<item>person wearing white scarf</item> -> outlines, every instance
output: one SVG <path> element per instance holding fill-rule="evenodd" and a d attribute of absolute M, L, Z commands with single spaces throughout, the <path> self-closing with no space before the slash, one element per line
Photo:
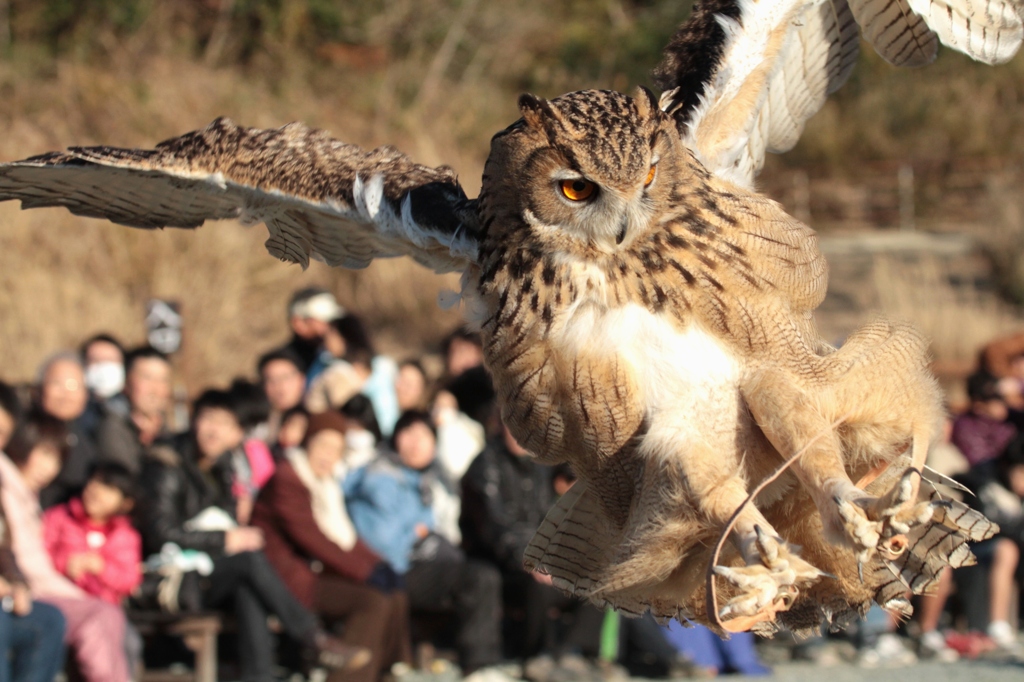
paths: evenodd
<path fill-rule="evenodd" d="M 334 411 L 311 415 L 303 447 L 289 449 L 274 475 L 261 490 L 253 510 L 252 524 L 263 531 L 267 558 L 295 596 L 329 624 L 344 623 L 343 640 L 346 644 L 365 648 L 371 652 L 370 663 L 358 670 L 327 678 L 331 682 L 373 682 L 396 662 L 409 662 L 408 605 L 398 575 L 359 538 L 347 514 L 342 493 L 333 474 L 344 453 L 345 419 Z"/>
<path fill-rule="evenodd" d="M 286 452 L 286 457 L 291 464 L 299 478 L 310 493 L 314 520 L 321 531 L 341 548 L 347 551 L 353 549 L 357 538 L 356 531 L 346 510 L 342 490 L 334 476 L 333 467 L 324 474 L 315 472 L 310 460 L 310 454 L 300 448 L 289 448 Z M 311 454 L 316 457 L 315 451 Z"/>

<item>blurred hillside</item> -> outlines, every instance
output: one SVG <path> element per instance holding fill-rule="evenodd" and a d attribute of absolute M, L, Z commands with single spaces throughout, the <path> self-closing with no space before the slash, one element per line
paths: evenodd
<path fill-rule="evenodd" d="M 662 46 L 690 10 L 688 0 L 519 0 L 513 3 L 463 0 L 0 0 L 0 159 L 14 159 L 78 143 L 147 146 L 228 115 L 244 125 L 274 127 L 297 119 L 365 147 L 394 143 L 422 163 L 453 165 L 470 195 L 476 194 L 490 135 L 516 118 L 515 97 L 522 90 L 545 96 L 588 87 L 630 88 L 648 84 Z M 13 203 L 0 206 L 0 339 L 4 377 L 26 379 L 46 353 L 105 329 L 139 342 L 144 302 L 154 296 L 181 300 L 188 331 L 180 363 L 192 389 L 250 372 L 255 355 L 284 338 L 284 305 L 292 289 L 313 282 L 325 284 L 384 332 L 383 345 L 398 352 L 432 345 L 460 318 L 436 308 L 436 292 L 458 284 L 405 262 L 381 262 L 360 273 L 331 271 L 316 263 L 307 272 L 276 262 L 263 251 L 264 228 L 245 229 L 233 223 L 209 224 L 194 234 L 133 231 L 51 210 L 21 213 Z M 1024 208 L 1019 191 L 1024 148 L 1024 56 L 998 68 L 983 67 L 946 50 L 927 70 L 897 71 L 867 50 L 850 81 L 811 122 L 797 150 L 771 160 L 761 180 L 769 192 L 824 233 L 894 228 L 900 211 L 891 207 L 899 167 L 912 167 L 916 179 L 911 189 L 917 229 L 972 234 L 1000 292 L 1021 298 L 1024 278 L 1018 245 L 1024 229 Z M 981 336 L 1016 325 L 1016 312 L 1000 303 L 993 321 L 967 332 Z M 901 311 L 899 301 L 878 305 L 911 318 L 922 304 L 916 300 Z"/>

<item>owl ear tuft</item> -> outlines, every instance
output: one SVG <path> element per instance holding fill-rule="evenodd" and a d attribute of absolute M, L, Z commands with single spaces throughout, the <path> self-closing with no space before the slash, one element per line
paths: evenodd
<path fill-rule="evenodd" d="M 518 100 L 518 107 L 528 125 L 534 128 L 544 129 L 545 125 L 545 119 L 551 115 L 552 111 L 549 103 L 545 100 L 536 97 L 528 93 L 523 93 Z"/>
<path fill-rule="evenodd" d="M 644 86 L 638 86 L 633 95 L 639 114 L 644 117 L 649 117 L 655 111 L 659 110 L 659 103 L 657 98 L 651 90 Z"/>

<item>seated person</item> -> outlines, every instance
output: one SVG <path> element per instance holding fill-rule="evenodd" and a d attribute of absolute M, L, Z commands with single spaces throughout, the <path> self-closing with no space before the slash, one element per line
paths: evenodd
<path fill-rule="evenodd" d="M 489 562 L 501 571 L 506 618 L 512 621 L 506 631 L 515 635 L 506 639 L 506 649 L 515 657 L 556 657 L 566 668 L 579 662 L 580 655 L 592 659 L 597 653 L 603 615 L 596 607 L 567 596 L 552 586 L 550 576 L 527 572 L 522 568 L 525 549 L 556 498 L 551 467 L 540 465 L 515 440 L 509 431 L 503 427 L 502 435 L 490 442 L 471 464 L 462 480 L 462 502 L 460 522 L 464 548 L 469 556 Z"/>
<path fill-rule="evenodd" d="M 369 330 L 360 317 L 350 313 L 331 323 L 345 341 L 345 359 L 364 380 L 360 392 L 370 399 L 381 431 L 385 434 L 390 434 L 400 413 L 395 392 L 395 380 L 398 370 L 395 361 L 387 356 L 376 352 Z"/>
<path fill-rule="evenodd" d="M 125 380 L 125 350 L 120 341 L 105 332 L 87 338 L 79 347 L 79 353 L 85 369 L 85 382 L 90 394 L 91 401 L 101 404 L 123 391 Z"/>
<path fill-rule="evenodd" d="M 258 363 L 258 370 L 263 390 L 270 406 L 270 410 L 265 424 L 260 428 L 261 436 L 269 446 L 273 446 L 278 440 L 278 436 L 285 414 L 297 407 L 301 406 L 306 389 L 306 379 L 303 362 L 295 353 L 287 350 L 282 350 L 269 353 L 261 357 Z"/>
<path fill-rule="evenodd" d="M 976 495 L 966 495 L 964 502 L 976 508 L 1001 527 L 995 538 L 975 544 L 972 548 L 981 566 L 987 567 L 987 581 L 988 601 L 966 597 L 968 627 L 974 631 L 985 631 L 997 646 L 1010 650 L 1018 649 L 1015 633 L 1009 622 L 1015 573 L 1019 562 L 1020 550 L 1024 544 L 1024 441 L 1020 437 L 1010 444 L 1005 453 L 996 460 L 972 468 L 968 473 L 958 477 Z M 979 575 L 977 569 L 967 568 L 956 571 L 962 587 L 971 595 L 974 586 L 963 582 Z M 978 591 L 985 592 L 984 585 Z"/>
<path fill-rule="evenodd" d="M 55 480 L 39 494 L 43 509 L 65 502 L 80 491 L 85 484 L 90 469 L 96 458 L 95 435 L 85 425 L 88 396 L 83 365 L 77 354 L 62 352 L 53 356 L 42 365 L 39 372 L 40 379 L 36 394 L 37 405 L 40 410 L 64 422 L 71 434 L 72 445 L 68 456 Z"/>
<path fill-rule="evenodd" d="M 391 442 L 394 451 L 383 453 L 368 466 L 351 474 L 345 483 L 349 510 L 358 533 L 398 571 L 404 573 L 411 608 L 432 611 L 454 609 L 459 622 L 457 639 L 461 668 L 467 674 L 499 663 L 503 659 L 501 630 L 501 585 L 499 571 L 485 562 L 467 558 L 458 547 L 461 539 L 458 528 L 459 502 L 436 459 L 436 435 L 428 413 L 408 410 L 397 420 Z"/>
<path fill-rule="evenodd" d="M 123 465 L 134 475 L 138 475 L 145 450 L 160 438 L 167 435 L 166 421 L 172 398 L 172 367 L 167 357 L 156 349 L 146 346 L 130 350 L 125 357 L 126 378 L 123 393 L 107 401 L 104 410 L 104 414 L 97 428 L 96 439 L 98 458 L 103 461 L 114 461 Z"/>
<path fill-rule="evenodd" d="M 370 664 L 345 679 L 371 682 L 397 662 L 409 662 L 407 600 L 397 589 L 399 580 L 392 569 L 359 538 L 347 514 L 335 471 L 343 456 L 345 420 L 339 413 L 329 412 L 311 416 L 303 448 L 291 448 L 258 498 L 254 509 L 253 524 L 262 530 L 266 539 L 265 551 L 270 561 L 297 598 L 325 620 L 344 623 L 344 641 L 350 645 L 366 647 L 373 654 Z M 311 566 L 315 561 L 323 566 L 322 571 L 314 571 Z"/>
<path fill-rule="evenodd" d="M 66 624 L 64 617 L 56 607 L 40 602 L 33 603 L 31 592 L 12 552 L 10 527 L 0 503 L 0 597 L 10 605 L 0 610 L 0 682 L 51 682 L 64 665 L 64 640 Z M 6 446 L 7 438 L 0 434 L 0 451 Z"/>
<path fill-rule="evenodd" d="M 23 417 L 23 411 L 21 403 L 14 388 L 6 383 L 0 381 L 0 451 L 4 450 L 16 427 Z"/>
<path fill-rule="evenodd" d="M 38 493 L 54 479 L 68 450 L 68 433 L 66 425 L 55 417 L 38 412 L 32 414 L 18 427 L 6 448 L 6 455 L 0 454 L 0 496 L 12 536 L 12 549 L 33 597 L 57 607 L 67 622 L 66 640 L 73 650 L 81 673 L 87 682 L 128 682 L 129 670 L 125 648 L 126 623 L 123 611 L 118 607 L 89 595 L 56 570 L 45 547 Z"/>
<path fill-rule="evenodd" d="M 276 441 L 270 449 L 276 462 L 283 459 L 288 449 L 301 446 L 309 423 L 310 415 L 303 405 L 298 405 L 285 412 L 282 418 Z"/>
<path fill-rule="evenodd" d="M 345 419 L 345 449 L 344 458 L 338 473 L 339 480 L 343 480 L 348 473 L 369 464 L 377 455 L 377 448 L 383 437 L 370 399 L 364 395 L 360 394 L 353 397 L 341 407 L 340 412 Z"/>
<path fill-rule="evenodd" d="M 364 365 L 356 366 L 345 360 L 337 360 L 330 365 L 309 384 L 304 402 L 305 406 L 310 413 L 318 413 L 338 409 L 354 396 L 360 394 L 366 381 L 367 375 Z"/>
<path fill-rule="evenodd" d="M 45 544 L 55 567 L 88 594 L 119 606 L 142 581 L 140 566 L 142 559 L 141 538 L 127 516 L 135 502 L 134 483 L 130 473 L 121 465 L 111 462 L 97 464 L 93 469 L 81 494 L 67 503 L 48 509 L 43 518 Z"/>
<path fill-rule="evenodd" d="M 296 357 L 301 362 L 299 366 L 304 376 L 315 361 L 320 352 L 330 322 L 345 314 L 345 309 L 340 306 L 333 294 L 320 287 L 307 287 L 294 293 L 289 303 L 288 310 L 289 325 L 293 334 L 291 340 L 279 350 L 284 351 Z"/>
<path fill-rule="evenodd" d="M 476 456 L 486 446 L 486 432 L 482 424 L 459 410 L 458 400 L 449 391 L 441 390 L 434 398 L 431 408 L 431 415 L 438 432 L 438 462 L 452 481 L 460 480 Z"/>
<path fill-rule="evenodd" d="M 429 382 L 424 368 L 418 360 L 412 359 L 407 359 L 399 363 L 395 383 L 395 391 L 398 408 L 403 412 L 411 410 L 422 410 L 427 407 L 429 395 Z"/>
<path fill-rule="evenodd" d="M 240 525 L 247 525 L 251 516 L 252 507 L 259 489 L 271 477 L 275 465 L 269 448 L 260 440 L 247 437 L 247 426 L 251 429 L 263 415 L 253 413 L 261 412 L 259 402 L 263 400 L 262 391 L 258 386 L 241 381 L 235 381 L 229 391 L 207 391 L 207 400 L 204 404 L 204 429 L 195 433 L 201 450 L 224 453 L 230 464 L 236 519 Z"/>
<path fill-rule="evenodd" d="M 236 471 L 242 470 L 243 478 L 235 484 L 244 486 L 243 492 L 254 499 L 259 490 L 273 474 L 275 465 L 271 449 L 261 436 L 262 427 L 269 417 L 270 406 L 260 385 L 241 379 L 235 379 L 229 391 L 233 399 L 234 407 L 233 412 L 244 435 L 239 453 L 242 466 L 236 466 Z"/>
<path fill-rule="evenodd" d="M 995 379 L 985 373 L 979 372 L 969 377 L 967 385 L 968 395 L 971 402 L 969 411 L 959 416 L 954 422 L 950 440 L 963 454 L 972 467 L 998 458 L 1008 445 L 1017 435 L 1016 427 L 1006 421 L 1009 414 L 1008 407 L 999 393 Z"/>
<path fill-rule="evenodd" d="M 677 620 L 672 620 L 667 627 L 668 638 L 671 645 L 679 650 L 683 656 L 693 661 L 699 677 L 717 677 L 721 673 L 732 672 L 749 677 L 771 675 L 771 670 L 760 662 L 755 646 L 755 636 L 749 632 L 731 633 L 728 639 L 720 637 L 704 626 L 691 624 L 684 626 Z"/>
<path fill-rule="evenodd" d="M 263 554 L 263 533 L 255 527 L 239 527 L 235 521 L 235 501 L 232 495 L 233 477 L 230 454 L 223 449 L 230 438 L 234 421 L 223 414 L 232 397 L 223 391 L 207 391 L 194 403 L 193 428 L 166 446 L 151 447 L 143 461 L 138 521 L 146 554 L 158 553 L 166 543 L 206 553 L 212 558 L 213 570 L 204 583 L 203 606 L 215 610 L 233 610 L 237 623 L 242 679 L 247 682 L 273 679 L 274 647 L 266 617 L 275 614 L 287 635 L 304 646 L 308 656 L 332 667 L 350 668 L 365 660 L 365 652 L 347 646 L 319 629 L 315 616 L 292 596 Z M 197 517 L 204 513 L 222 518 L 219 524 L 202 523 Z"/>

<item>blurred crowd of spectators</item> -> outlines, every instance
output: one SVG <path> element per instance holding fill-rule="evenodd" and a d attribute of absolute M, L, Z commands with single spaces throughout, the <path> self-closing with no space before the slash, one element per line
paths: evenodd
<path fill-rule="evenodd" d="M 369 329 L 326 290 L 308 289 L 295 293 L 287 311 L 292 339 L 255 359 L 253 376 L 198 392 L 183 423 L 175 424 L 173 361 L 150 346 L 126 349 L 112 335 L 97 335 L 44 361 L 32 386 L 0 385 L 0 498 L 5 516 L 0 539 L 0 680 L 51 680 L 63 668 L 66 645 L 71 673 L 96 682 L 136 680 L 145 664 L 168 659 L 167 642 L 143 639 L 131 624 L 137 613 L 192 614 L 215 612 L 223 617 L 221 672 L 228 679 L 263 681 L 326 670 L 329 680 L 373 681 L 383 677 L 563 680 L 624 676 L 623 664 L 653 677 L 682 672 L 687 660 L 652 620 L 628 621 L 563 595 L 545 576 L 523 571 L 522 553 L 550 506 L 575 480 L 571 470 L 537 465 L 502 426 L 478 337 L 459 329 L 440 348 L 442 372 L 427 373 L 419 357 L 396 360 L 376 352 Z M 761 672 L 746 642 L 747 658 L 723 659 L 722 666 Z"/>
<path fill-rule="evenodd" d="M 978 565 L 947 572 L 936 595 L 923 600 L 920 616 L 923 643 L 930 652 L 946 653 L 951 649 L 961 655 L 971 657 L 998 650 L 1020 654 L 1015 624 L 1021 604 L 1019 587 L 1024 579 L 1024 566 L 1019 562 L 1020 550 L 1024 543 L 1024 364 L 1024 334 L 993 341 L 981 351 L 977 370 L 967 379 L 968 407 L 963 413 L 948 421 L 944 441 L 930 451 L 928 464 L 934 470 L 964 486 L 961 490 L 947 489 L 946 494 L 957 496 L 1001 526 L 997 537 L 972 546 Z M 955 593 L 956 608 L 962 617 L 963 627 L 941 634 L 940 626 L 950 595 Z"/>
<path fill-rule="evenodd" d="M 453 331 L 440 350 L 442 372 L 427 372 L 423 358 L 393 359 L 376 352 L 369 329 L 324 289 L 297 291 L 289 305 L 290 342 L 257 358 L 253 376 L 203 390 L 190 405 L 189 418 L 172 429 L 173 361 L 149 346 L 125 350 L 114 336 L 98 335 L 45 361 L 31 387 L 0 384 L 0 679 L 48 682 L 63 669 L 66 646 L 72 674 L 96 682 L 136 680 L 144 665 L 173 656 L 164 640 L 143 639 L 131 624 L 135 614 L 157 612 L 174 616 L 214 612 L 225 618 L 221 673 L 230 679 L 261 682 L 324 670 L 328 680 L 426 679 L 527 680 L 543 682 L 737 672 L 766 675 L 748 635 L 722 642 L 705 630 L 661 627 L 649 618 L 625 619 L 565 596 L 543 575 L 522 570 L 523 551 L 552 503 L 576 480 L 570 468 L 537 465 L 501 424 L 480 341 L 466 330 Z M 982 371 L 970 379 L 971 409 L 952 423 L 950 439 L 933 450 L 933 468 L 978 492 L 965 498 L 1003 526 L 1000 536 L 976 547 L 980 565 L 945 576 L 940 594 L 920 601 L 915 653 L 947 660 L 1015 646 L 1012 605 L 1024 526 L 1024 343 L 992 344 Z M 892 657 L 895 624 L 883 617 L 879 627 L 860 625 L 861 661 L 870 666 Z"/>

